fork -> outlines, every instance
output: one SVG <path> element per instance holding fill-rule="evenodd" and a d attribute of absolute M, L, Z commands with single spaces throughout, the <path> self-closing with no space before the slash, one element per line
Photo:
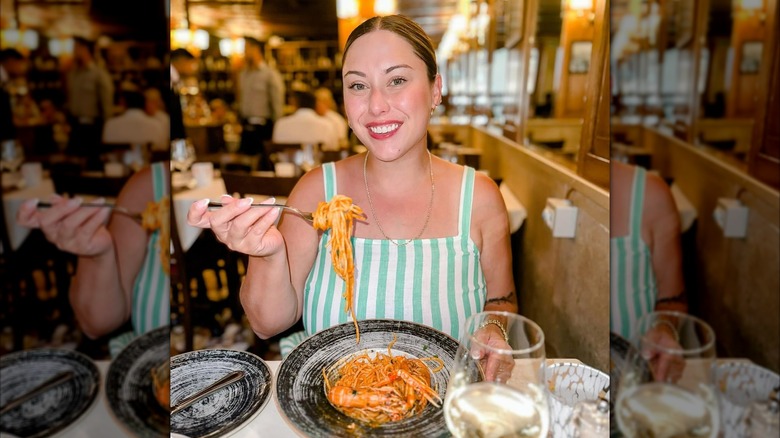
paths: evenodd
<path fill-rule="evenodd" d="M 100 207 L 112 209 L 114 213 L 123 215 L 135 220 L 140 221 L 142 220 L 142 214 L 132 212 L 123 207 L 112 204 L 104 203 L 82 203 L 79 207 L 93 207 L 100 208 Z M 51 203 L 43 202 L 39 202 L 37 205 L 38 208 L 50 208 L 53 206 Z"/>
<path fill-rule="evenodd" d="M 294 207 L 282 204 L 269 204 L 255 203 L 250 205 L 252 207 L 277 207 L 281 208 L 286 209 L 296 214 L 305 220 L 313 223 L 313 212 L 305 212 L 298 209 Z M 211 201 L 208 205 L 209 208 L 220 208 L 224 206 L 221 202 L 215 202 Z"/>

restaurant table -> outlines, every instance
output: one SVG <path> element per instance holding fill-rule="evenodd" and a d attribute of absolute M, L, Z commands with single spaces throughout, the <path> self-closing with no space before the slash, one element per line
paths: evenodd
<path fill-rule="evenodd" d="M 16 218 L 17 213 L 22 203 L 27 199 L 37 198 L 43 201 L 47 200 L 49 196 L 55 193 L 54 183 L 52 179 L 46 178 L 36 185 L 31 187 L 25 187 L 7 192 L 4 191 L 2 196 L 3 200 L 6 226 L 11 246 L 11 250 L 14 251 L 18 249 L 31 232 L 31 229 L 18 224 Z"/>

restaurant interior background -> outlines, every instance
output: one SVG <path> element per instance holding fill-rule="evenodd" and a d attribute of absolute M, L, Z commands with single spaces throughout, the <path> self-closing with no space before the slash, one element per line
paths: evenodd
<path fill-rule="evenodd" d="M 30 59 L 26 94 L 40 106 L 47 95 L 55 106 L 62 104 L 62 71 L 68 63 L 73 34 L 98 38 L 99 51 L 119 90 L 123 81 L 136 81 L 168 91 L 167 51 L 184 46 L 197 57 L 198 72 L 185 80 L 183 112 L 188 136 L 195 149 L 194 161 L 211 161 L 223 175 L 257 170 L 257 164 L 236 153 L 240 128 L 235 113 L 235 73 L 243 63 L 243 35 L 267 41 L 266 57 L 282 74 L 288 89 L 327 87 L 341 104 L 340 53 L 348 32 L 364 19 L 378 13 L 402 13 L 415 19 L 435 41 L 446 93 L 429 126 L 435 154 L 484 170 L 500 184 L 512 222 L 513 263 L 521 313 L 538 322 L 545 332 L 548 357 L 571 357 L 604 371 L 609 369 L 609 163 L 611 158 L 648 166 L 673 184 L 685 225 L 686 278 L 693 311 L 715 326 L 721 355 L 747 358 L 778 371 L 778 342 L 766 334 L 778 332 L 778 235 L 777 124 L 777 86 L 776 1 L 532 0 L 494 0 L 376 1 L 188 0 L 154 1 L 117 3 L 104 0 L 55 2 L 2 0 L 3 45 L 14 44 Z M 171 231 L 179 241 L 172 257 L 172 353 L 217 346 L 247 349 L 268 358 L 278 358 L 277 344 L 256 338 L 245 322 L 237 294 L 246 261 L 216 241 L 210 232 L 195 232 L 181 224 L 187 203 L 197 199 L 198 189 L 173 184 Z M 106 354 L 104 343 L 93 344 L 78 333 L 65 293 L 74 262 L 33 231 L 18 248 L 3 240 L 3 282 L 3 305 L 0 309 L 1 352 L 52 344 L 91 349 L 92 355 Z M 52 173 L 55 162 L 64 161 L 62 119 L 19 125 L 26 160 L 40 159 Z M 712 216 L 720 197 L 737 199 L 751 211 L 745 238 L 726 238 Z M 550 199 L 560 199 L 579 210 L 573 237 L 555 237 L 541 215 Z M 118 190 L 122 183 L 104 177 L 101 183 L 81 186 Z M 628 47 L 615 48 L 624 22 Z M 345 153 L 361 150 L 353 137 Z M 281 193 L 262 193 L 283 196 L 290 186 L 281 183 Z M 315 164 L 334 157 L 323 154 Z M 14 218 L 5 214 L 8 229 Z"/>

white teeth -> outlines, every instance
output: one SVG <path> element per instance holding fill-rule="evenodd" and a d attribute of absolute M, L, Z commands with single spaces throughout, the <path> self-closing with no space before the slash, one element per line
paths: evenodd
<path fill-rule="evenodd" d="M 382 134 L 395 130 L 399 127 L 399 124 L 389 124 L 391 125 L 376 126 L 368 128 L 374 133 L 381 134 Z"/>

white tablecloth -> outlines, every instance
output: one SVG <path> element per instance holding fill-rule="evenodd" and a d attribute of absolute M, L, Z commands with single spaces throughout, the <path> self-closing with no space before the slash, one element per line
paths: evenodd
<path fill-rule="evenodd" d="M 22 203 L 26 200 L 36 198 L 42 201 L 48 201 L 49 195 L 56 193 L 52 179 L 45 179 L 39 184 L 32 187 L 26 187 L 3 195 L 4 210 L 6 225 L 10 240 L 12 250 L 18 249 L 30 233 L 31 229 L 18 224 L 16 220 L 17 213 Z"/>
<path fill-rule="evenodd" d="M 183 250 L 186 251 L 194 244 L 203 229 L 191 226 L 187 222 L 187 213 L 192 203 L 207 198 L 214 200 L 219 200 L 219 197 L 227 192 L 224 182 L 221 178 L 215 178 L 210 185 L 198 188 L 198 187 L 173 194 L 173 207 L 175 212 L 177 229 Z"/>

